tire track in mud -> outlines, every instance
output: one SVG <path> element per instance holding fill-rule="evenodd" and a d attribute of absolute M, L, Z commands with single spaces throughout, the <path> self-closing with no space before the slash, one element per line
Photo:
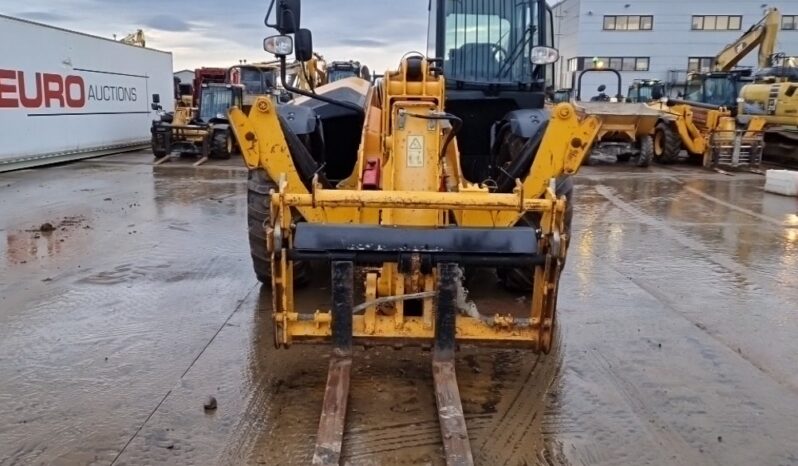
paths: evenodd
<path fill-rule="evenodd" d="M 478 461 L 483 464 L 501 465 L 531 463 L 548 447 L 542 435 L 542 420 L 545 414 L 546 395 L 553 384 L 562 362 L 559 343 L 549 355 L 516 354 L 516 356 L 529 358 L 521 362 L 512 390 L 505 392 L 497 408 L 497 414 L 489 427 L 490 435 L 483 437 L 476 448 Z M 496 379 L 503 380 L 502 376 L 497 374 Z M 554 341 L 560 342 L 558 334 Z"/>
<path fill-rule="evenodd" d="M 668 225 L 666 221 L 656 219 L 637 207 L 625 201 L 610 187 L 603 185 L 594 185 L 595 191 L 617 208 L 635 218 L 642 223 L 662 232 L 665 236 L 691 251 L 696 259 L 700 258 L 716 267 L 714 273 L 734 275 L 732 280 L 745 290 L 763 292 L 780 306 L 786 309 L 792 306 L 781 298 L 783 290 L 774 287 L 770 280 L 762 279 L 758 271 L 738 263 L 727 255 L 713 250 L 700 241 Z M 740 342 L 729 341 L 729 336 L 709 327 L 686 310 L 668 294 L 661 291 L 657 287 L 641 278 L 639 274 L 631 273 L 620 269 L 615 265 L 608 263 L 610 268 L 627 278 L 633 283 L 663 304 L 666 308 L 671 310 L 690 322 L 711 338 L 735 353 L 739 357 L 776 382 L 798 394 L 798 388 L 794 381 L 781 374 L 769 363 L 750 356 L 745 352 L 740 350 Z M 595 258 L 603 259 L 602 255 L 594 253 Z"/>
<path fill-rule="evenodd" d="M 379 464 L 443 464 L 443 448 L 434 397 L 430 353 L 409 347 L 396 354 L 392 349 L 374 348 L 365 352 L 357 351 L 354 362 L 343 453 L 344 464 L 358 465 Z M 560 458 L 557 444 L 547 453 L 541 437 L 541 421 L 544 416 L 545 395 L 556 377 L 561 359 L 555 349 L 549 356 L 538 356 L 524 351 L 465 348 L 458 354 L 456 371 L 476 464 L 493 465 L 537 464 L 546 458 Z M 270 371 L 268 388 L 253 397 L 244 419 L 231 437 L 243 439 L 224 453 L 226 458 L 247 458 L 249 463 L 284 464 L 303 464 L 310 461 L 319 417 L 326 371 L 326 353 L 318 347 L 292 349 L 288 352 L 269 349 L 263 356 L 273 361 L 263 368 Z M 254 441 L 242 440 L 251 435 L 260 436 Z M 257 416 L 258 428 L 251 425 Z M 312 366 L 299 361 L 312 361 Z M 549 464 L 564 464 L 562 460 Z"/>
<path fill-rule="evenodd" d="M 622 376 L 603 353 L 596 349 L 587 353 L 587 358 L 590 365 L 597 369 L 593 372 L 606 382 L 605 386 L 615 388 L 614 392 L 618 394 L 640 422 L 638 423 L 654 439 L 660 448 L 672 455 L 673 463 L 687 465 L 710 464 L 719 464 L 711 458 L 700 454 L 682 437 L 671 429 L 666 422 L 659 417 L 655 410 L 651 409 L 643 396 L 632 383 Z"/>

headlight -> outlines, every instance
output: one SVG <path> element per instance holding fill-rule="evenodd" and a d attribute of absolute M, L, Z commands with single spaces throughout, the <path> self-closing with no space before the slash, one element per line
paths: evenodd
<path fill-rule="evenodd" d="M 216 118 L 219 119 L 225 119 L 226 117 L 225 115 L 221 113 L 217 113 Z"/>
<path fill-rule="evenodd" d="M 293 40 L 290 36 L 284 35 L 276 35 L 265 38 L 263 44 L 264 50 L 277 56 L 289 56 L 293 51 Z"/>
<path fill-rule="evenodd" d="M 531 52 L 530 57 L 531 62 L 536 65 L 542 65 L 554 63 L 559 59 L 559 54 L 558 50 L 550 47 L 537 46 L 532 48 Z"/>

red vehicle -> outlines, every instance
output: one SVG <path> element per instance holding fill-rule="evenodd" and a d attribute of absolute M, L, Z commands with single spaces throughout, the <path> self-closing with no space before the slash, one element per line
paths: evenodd
<path fill-rule="evenodd" d="M 226 76 L 227 72 L 227 68 L 208 68 L 205 67 L 201 68 L 195 69 L 195 76 L 193 84 L 194 94 L 193 96 L 194 100 L 194 105 L 198 107 L 200 104 L 200 90 L 204 84 L 213 83 L 225 83 Z"/>

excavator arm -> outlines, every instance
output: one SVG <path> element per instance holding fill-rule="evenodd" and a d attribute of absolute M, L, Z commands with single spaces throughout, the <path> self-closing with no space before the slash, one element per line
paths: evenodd
<path fill-rule="evenodd" d="M 742 36 L 722 50 L 714 59 L 714 71 L 726 72 L 734 68 L 743 59 L 756 48 L 759 47 L 758 60 L 758 65 L 761 69 L 769 65 L 774 52 L 781 24 L 781 15 L 777 8 L 771 8 L 761 20 L 746 31 Z"/>

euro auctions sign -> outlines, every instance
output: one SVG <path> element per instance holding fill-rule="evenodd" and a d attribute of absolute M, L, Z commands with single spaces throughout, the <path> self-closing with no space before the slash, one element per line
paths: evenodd
<path fill-rule="evenodd" d="M 7 109 L 29 109 L 28 117 L 71 114 L 80 115 L 106 114 L 149 113 L 149 104 L 146 97 L 148 76 L 118 73 L 100 70 L 74 69 L 68 74 L 31 70 L 0 69 L 0 111 Z"/>

